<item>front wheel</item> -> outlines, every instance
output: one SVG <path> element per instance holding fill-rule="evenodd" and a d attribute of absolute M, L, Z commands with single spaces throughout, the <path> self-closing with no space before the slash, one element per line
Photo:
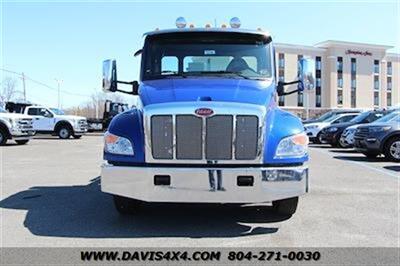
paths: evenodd
<path fill-rule="evenodd" d="M 5 132 L 0 127 L 0 146 L 5 145 L 7 141 L 7 136 Z"/>
<path fill-rule="evenodd" d="M 72 134 L 72 132 L 70 128 L 65 126 L 61 126 L 58 131 L 58 134 L 59 138 L 64 139 L 69 139 Z"/>
<path fill-rule="evenodd" d="M 316 137 L 313 141 L 313 143 L 317 144 L 321 144 L 321 139 L 320 141 L 321 137 L 321 133 L 319 132 Z"/>
<path fill-rule="evenodd" d="M 142 206 L 141 202 L 137 200 L 129 198 L 123 197 L 124 196 L 113 195 L 113 199 L 116 210 L 121 214 L 125 215 L 130 214 L 137 213 L 140 209 Z"/>
<path fill-rule="evenodd" d="M 293 215 L 296 211 L 298 203 L 298 197 L 294 197 L 292 198 L 275 201 L 272 202 L 273 207 L 276 212 L 280 214 L 287 215 Z"/>
<path fill-rule="evenodd" d="M 15 140 L 15 142 L 19 145 L 23 145 L 29 142 L 29 140 Z"/>
<path fill-rule="evenodd" d="M 394 162 L 400 162 L 400 137 L 398 136 L 393 138 L 392 138 L 386 143 L 384 151 L 385 157 Z"/>

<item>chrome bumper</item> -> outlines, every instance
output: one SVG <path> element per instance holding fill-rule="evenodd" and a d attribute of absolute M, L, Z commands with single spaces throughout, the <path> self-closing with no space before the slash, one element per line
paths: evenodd
<path fill-rule="evenodd" d="M 114 166 L 106 164 L 101 167 L 101 188 L 104 192 L 150 202 L 171 202 L 216 203 L 255 203 L 266 202 L 300 196 L 308 191 L 308 166 L 268 168 L 270 167 L 255 168 L 213 168 L 165 167 L 136 167 Z M 169 179 L 169 183 L 162 185 L 155 185 L 157 177 Z"/>

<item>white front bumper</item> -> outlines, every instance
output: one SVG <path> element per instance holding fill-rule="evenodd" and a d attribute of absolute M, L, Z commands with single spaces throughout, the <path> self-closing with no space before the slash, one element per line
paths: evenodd
<path fill-rule="evenodd" d="M 114 166 L 106 164 L 102 166 L 101 179 L 101 188 L 103 192 L 127 197 L 150 202 L 172 202 L 227 203 L 252 203 L 269 202 L 282 199 L 300 196 L 308 191 L 308 166 L 267 168 L 201 168 L 177 167 L 173 168 L 169 167 L 136 167 Z M 287 176 L 293 173 L 297 180 L 287 181 L 266 181 L 267 175 L 276 171 Z M 253 186 L 238 186 L 238 176 L 253 176 Z M 170 185 L 154 185 L 155 175 L 159 175 L 170 176 Z M 215 190 L 211 188 L 213 182 Z"/>

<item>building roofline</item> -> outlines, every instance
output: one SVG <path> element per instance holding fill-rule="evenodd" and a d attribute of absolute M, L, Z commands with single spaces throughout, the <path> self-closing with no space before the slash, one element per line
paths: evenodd
<path fill-rule="evenodd" d="M 351 42 L 334 40 L 328 40 L 316 44 L 313 46 L 321 48 L 338 47 L 344 47 L 355 46 L 372 49 L 385 50 L 390 49 L 395 47 L 386 45 L 371 44 L 355 42 Z"/>
<path fill-rule="evenodd" d="M 321 52 L 325 52 L 326 50 L 325 48 L 315 47 L 316 46 L 300 45 L 293 44 L 281 43 L 274 43 L 274 45 L 276 48 L 297 49 L 301 49 L 310 51 Z"/>

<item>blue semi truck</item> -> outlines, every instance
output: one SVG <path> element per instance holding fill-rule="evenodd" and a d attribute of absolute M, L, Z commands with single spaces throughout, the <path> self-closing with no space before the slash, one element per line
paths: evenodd
<path fill-rule="evenodd" d="M 187 27 L 184 18 L 178 18 L 175 29 L 157 30 L 145 34 L 143 48 L 136 52 L 136 56 L 141 55 L 140 81 L 129 82 L 117 80 L 116 60 L 103 61 L 103 90 L 110 92 L 122 92 L 139 96 L 138 106 L 113 118 L 104 137 L 104 158 L 106 162 L 102 167 L 101 178 L 102 191 L 113 195 L 116 208 L 120 213 L 132 213 L 146 202 L 198 203 L 270 203 L 277 212 L 287 215 L 295 214 L 300 194 L 308 193 L 308 140 L 301 122 L 297 117 L 279 108 L 276 103 L 277 97 L 312 88 L 314 84 L 315 62 L 310 59 L 302 59 L 299 64 L 299 78 L 291 82 L 277 81 L 274 47 L 269 33 L 261 30 L 241 30 L 238 18 L 231 19 L 231 26 L 195 28 L 191 25 Z M 284 90 L 285 85 L 298 83 L 298 89 L 288 92 Z M 130 91 L 119 89 L 118 83 L 132 86 Z"/>

